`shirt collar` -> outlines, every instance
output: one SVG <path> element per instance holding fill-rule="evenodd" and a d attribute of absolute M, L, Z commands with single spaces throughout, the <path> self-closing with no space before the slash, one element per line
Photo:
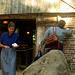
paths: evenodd
<path fill-rule="evenodd" d="M 7 32 L 9 37 L 10 37 L 15 33 L 13 32 L 14 33 L 10 36 L 9 35 L 9 31 Z"/>

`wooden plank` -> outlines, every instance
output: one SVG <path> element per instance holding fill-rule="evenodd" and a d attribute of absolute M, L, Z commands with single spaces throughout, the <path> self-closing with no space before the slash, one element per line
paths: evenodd
<path fill-rule="evenodd" d="M 18 7 L 19 3 L 18 5 L 19 1 L 20 0 L 15 0 L 13 8 L 14 12 L 14 13 L 18 13 L 18 9 L 20 9 Z"/>
<path fill-rule="evenodd" d="M 73 18 L 74 16 L 73 15 L 75 15 L 75 13 L 25 13 L 25 14 L 2 14 L 2 15 L 0 15 L 0 19 L 1 17 L 3 18 L 3 17 L 5 17 L 5 16 L 10 16 L 10 17 L 12 16 L 15 17 L 16 16 L 17 17 L 17 16 L 23 16 L 23 18 L 27 19 L 26 18 L 32 18 L 32 19 L 36 19 L 37 18 L 38 19 L 39 16 L 40 18 L 48 18 L 48 17 L 54 17 L 54 16 L 56 17 L 57 15 L 62 15 L 63 16 L 63 14 L 65 14 L 65 16 L 68 16 L 68 18 Z M 12 13 L 12 10 L 9 11 Z M 67 18 L 65 17 L 65 18 Z M 72 15 L 73 14 L 73 15 Z M 71 15 L 72 15 L 72 16 Z M 73 16 L 73 17 L 72 16 Z M 19 18 L 19 17 L 18 17 Z M 13 19 L 14 19 L 14 18 Z M 47 19 L 46 19 L 47 20 Z"/>
<path fill-rule="evenodd" d="M 33 13 L 34 1 L 35 0 L 32 0 L 31 12 L 32 13 Z"/>
<path fill-rule="evenodd" d="M 28 48 L 30 49 L 22 50 L 15 50 L 18 52 L 22 52 L 29 51 L 33 50 L 33 48 Z"/>
<path fill-rule="evenodd" d="M 28 0 L 25 0 L 25 13 L 27 13 L 28 12 L 27 3 Z"/>
<path fill-rule="evenodd" d="M 59 15 L 62 17 L 67 18 L 75 17 L 75 12 L 71 13 L 25 13 L 19 14 L 21 13 L 15 14 L 1 14 L 0 16 L 5 15 L 3 16 L 10 15 L 15 15 L 13 16 L 18 15 L 23 15 L 27 16 L 30 15 L 40 17 L 57 17 Z M 67 16 L 68 17 L 66 17 L 66 16 Z"/>
<path fill-rule="evenodd" d="M 26 0 L 26 11 L 25 9 L 26 13 L 30 13 L 30 5 L 29 7 L 30 0 Z"/>
<path fill-rule="evenodd" d="M 18 13 L 22 13 L 22 5 L 21 0 L 19 0 L 18 12 Z"/>
<path fill-rule="evenodd" d="M 12 0 L 8 3 L 10 3 L 10 8 L 9 8 L 11 15 L 12 13 Z"/>
<path fill-rule="evenodd" d="M 26 65 L 17 65 L 17 68 L 22 68 L 24 69 L 28 66 Z"/>
<path fill-rule="evenodd" d="M 22 0 L 22 13 L 25 13 L 26 10 L 24 9 L 26 8 L 25 4 L 25 0 Z"/>
<path fill-rule="evenodd" d="M 1 16 L 0 19 L 10 19 L 9 16 Z"/>
<path fill-rule="evenodd" d="M 10 8 L 10 12 L 11 14 L 14 13 L 14 0 L 11 0 L 10 4 L 11 4 Z"/>
<path fill-rule="evenodd" d="M 10 10 L 11 4 L 11 0 L 8 0 L 8 14 L 10 14 Z"/>
<path fill-rule="evenodd" d="M 11 8 L 12 12 L 13 14 L 14 12 L 14 10 L 15 0 L 12 0 L 12 10 Z"/>
<path fill-rule="evenodd" d="M 8 0 L 7 1 L 5 0 L 6 1 L 5 4 L 5 14 L 9 13 L 8 12 Z"/>
<path fill-rule="evenodd" d="M 29 14 L 30 12 L 31 14 L 32 8 L 32 0 L 28 0 L 27 5 Z"/>
<path fill-rule="evenodd" d="M 6 0 L 1 0 L 1 4 L 0 5 L 1 9 L 0 10 L 1 14 L 5 14 L 6 2 Z"/>

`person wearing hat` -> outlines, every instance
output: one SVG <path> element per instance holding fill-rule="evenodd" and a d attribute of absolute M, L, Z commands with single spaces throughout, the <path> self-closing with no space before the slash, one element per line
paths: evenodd
<path fill-rule="evenodd" d="M 11 21 L 8 25 L 8 32 L 4 32 L 1 36 L 0 41 L 0 47 L 2 47 L 1 54 L 1 63 L 2 75 L 15 75 L 16 71 L 16 48 L 19 47 L 20 41 L 17 33 L 14 32 L 15 28 L 15 24 L 12 22 Z M 15 42 L 16 45 L 14 45 Z M 12 44 L 13 44 L 13 45 L 12 46 Z"/>

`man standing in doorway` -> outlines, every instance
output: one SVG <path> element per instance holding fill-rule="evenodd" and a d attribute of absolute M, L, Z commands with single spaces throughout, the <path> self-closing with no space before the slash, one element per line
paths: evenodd
<path fill-rule="evenodd" d="M 18 34 L 17 34 L 14 32 L 15 28 L 15 24 L 12 22 L 11 21 L 8 25 L 8 32 L 4 32 L 1 36 L 0 43 L 0 47 L 2 47 L 1 54 L 1 63 L 2 71 L 2 75 L 15 75 L 16 71 L 16 48 L 19 47 L 20 42 L 19 39 Z M 14 44 L 15 43 L 18 45 L 16 46 L 13 47 L 12 44 Z"/>

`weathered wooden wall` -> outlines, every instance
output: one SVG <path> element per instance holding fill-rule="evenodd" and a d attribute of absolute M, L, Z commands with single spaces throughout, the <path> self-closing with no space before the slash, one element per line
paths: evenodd
<path fill-rule="evenodd" d="M 74 7 L 75 7 L 75 1 L 73 0 L 64 0 L 65 2 L 64 2 L 61 0 L 0 0 L 0 14 L 13 14 L 26 13 L 41 13 L 54 12 L 75 12 L 75 9 L 74 11 L 75 8 L 74 8 L 70 7 L 73 6 Z M 64 3 L 67 2 L 68 4 Z M 71 6 L 68 5 L 69 3 Z"/>
<path fill-rule="evenodd" d="M 46 0 L 0 0 L 0 14 L 14 14 L 18 13 L 16 14 L 21 13 L 39 13 L 44 12 L 42 13 L 47 12 L 51 12 L 53 10 L 59 11 L 59 0 L 52 0 L 54 1 Z"/>

